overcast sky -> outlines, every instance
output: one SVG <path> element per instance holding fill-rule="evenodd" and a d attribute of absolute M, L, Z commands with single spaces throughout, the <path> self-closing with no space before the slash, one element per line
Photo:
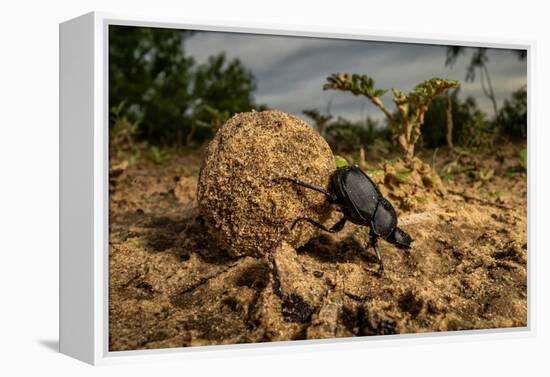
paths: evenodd
<path fill-rule="evenodd" d="M 194 57 L 198 64 L 204 62 L 210 56 L 224 51 L 229 59 L 239 58 L 256 78 L 257 86 L 254 96 L 257 103 L 263 103 L 273 108 L 299 115 L 303 109 L 315 108 L 325 111 L 327 104 L 331 102 L 330 110 L 333 115 L 355 120 L 364 119 L 367 115 L 380 120 L 383 115 L 364 98 L 356 97 L 349 93 L 322 90 L 326 77 L 332 73 L 341 72 L 369 74 L 375 81 L 378 88 L 396 88 L 407 91 L 411 90 L 415 84 L 435 76 L 456 79 L 462 82 L 461 96 L 474 96 L 482 110 L 492 115 L 490 101 L 484 96 L 477 75 L 475 81 L 467 84 L 464 80 L 472 49 L 467 49 L 466 54 L 460 57 L 452 69 L 445 66 L 446 46 L 294 37 L 212 32 L 199 32 L 185 40 L 186 53 Z M 526 61 L 521 61 L 509 50 L 490 49 L 488 53 L 489 59 L 488 66 L 499 105 L 517 89 L 526 84 Z M 391 94 L 387 93 L 383 98 L 388 107 L 392 105 Z"/>

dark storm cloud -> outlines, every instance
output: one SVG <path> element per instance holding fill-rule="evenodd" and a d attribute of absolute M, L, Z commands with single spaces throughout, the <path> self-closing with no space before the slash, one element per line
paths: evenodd
<path fill-rule="evenodd" d="M 229 59 L 238 58 L 252 71 L 257 80 L 256 101 L 277 109 L 300 115 L 303 109 L 314 108 L 325 110 L 329 102 L 331 111 L 334 115 L 356 120 L 368 115 L 374 118 L 381 118 L 381 113 L 363 98 L 355 97 L 348 93 L 322 90 L 322 86 L 329 73 L 342 72 L 367 73 L 375 79 L 378 87 L 411 90 L 417 83 L 435 76 L 457 79 L 462 82 L 461 96 L 474 96 L 481 108 L 492 115 L 491 104 L 483 94 L 478 79 L 472 83 L 463 82 L 472 50 L 467 50 L 465 55 L 461 56 L 453 68 L 444 67 L 446 46 L 342 40 L 229 33 L 201 32 L 195 34 L 185 42 L 186 52 L 194 57 L 200 64 L 210 56 L 224 51 Z M 515 90 L 526 83 L 526 61 L 520 62 L 512 51 L 491 49 L 489 53 L 489 69 L 499 104 Z M 383 97 L 387 105 L 391 107 L 391 95 Z"/>

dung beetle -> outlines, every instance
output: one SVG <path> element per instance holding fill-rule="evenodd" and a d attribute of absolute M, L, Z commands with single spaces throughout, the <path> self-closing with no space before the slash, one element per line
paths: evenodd
<path fill-rule="evenodd" d="M 381 255 L 377 243 L 379 237 L 401 249 L 409 249 L 413 240 L 408 234 L 397 226 L 397 215 L 395 209 L 382 195 L 373 181 L 357 166 L 353 165 L 338 168 L 331 176 L 328 190 L 295 178 L 279 177 L 273 181 L 288 181 L 300 186 L 314 190 L 325 195 L 330 203 L 336 205 L 344 216 L 335 224 L 329 228 L 311 219 L 304 217 L 299 218 L 294 221 L 292 228 L 300 221 L 305 221 L 327 232 L 334 233 L 341 231 L 347 221 L 363 226 L 369 226 L 370 245 L 374 248 L 379 262 L 381 271 L 383 271 L 383 265 Z"/>

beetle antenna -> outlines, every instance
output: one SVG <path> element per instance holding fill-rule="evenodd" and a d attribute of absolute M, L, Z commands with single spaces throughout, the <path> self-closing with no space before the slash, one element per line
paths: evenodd
<path fill-rule="evenodd" d="M 303 187 L 308 188 L 321 193 L 327 196 L 330 200 L 334 200 L 334 195 L 330 192 L 318 186 L 302 181 L 298 179 L 285 177 L 276 177 L 278 178 L 273 178 L 272 181 L 276 182 L 287 181 Z"/>

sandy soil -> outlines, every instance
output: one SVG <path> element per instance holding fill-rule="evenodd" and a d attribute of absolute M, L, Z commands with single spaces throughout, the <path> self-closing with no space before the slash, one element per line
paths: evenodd
<path fill-rule="evenodd" d="M 454 180 L 445 182 L 447 194 L 421 201 L 411 209 L 398 208 L 400 225 L 414 238 L 412 251 L 406 253 L 383 241 L 379 243 L 384 259 L 385 273 L 381 275 L 372 250 L 366 250 L 364 239 L 356 226 L 349 224 L 337 235 L 321 235 L 297 250 L 283 242 L 263 257 L 233 257 L 219 248 L 209 235 L 197 209 L 196 188 L 200 155 L 174 156 L 160 165 L 142 161 L 134 165 L 113 170 L 111 174 L 110 203 L 109 319 L 110 351 L 299 339 L 345 337 L 527 326 L 527 301 L 526 174 L 510 174 L 517 164 L 518 145 L 503 145 L 493 153 L 466 158 L 475 169 L 456 175 Z M 445 165 L 451 157 L 439 152 L 438 167 Z M 495 175 L 485 174 L 481 180 L 478 173 L 492 171 Z"/>

